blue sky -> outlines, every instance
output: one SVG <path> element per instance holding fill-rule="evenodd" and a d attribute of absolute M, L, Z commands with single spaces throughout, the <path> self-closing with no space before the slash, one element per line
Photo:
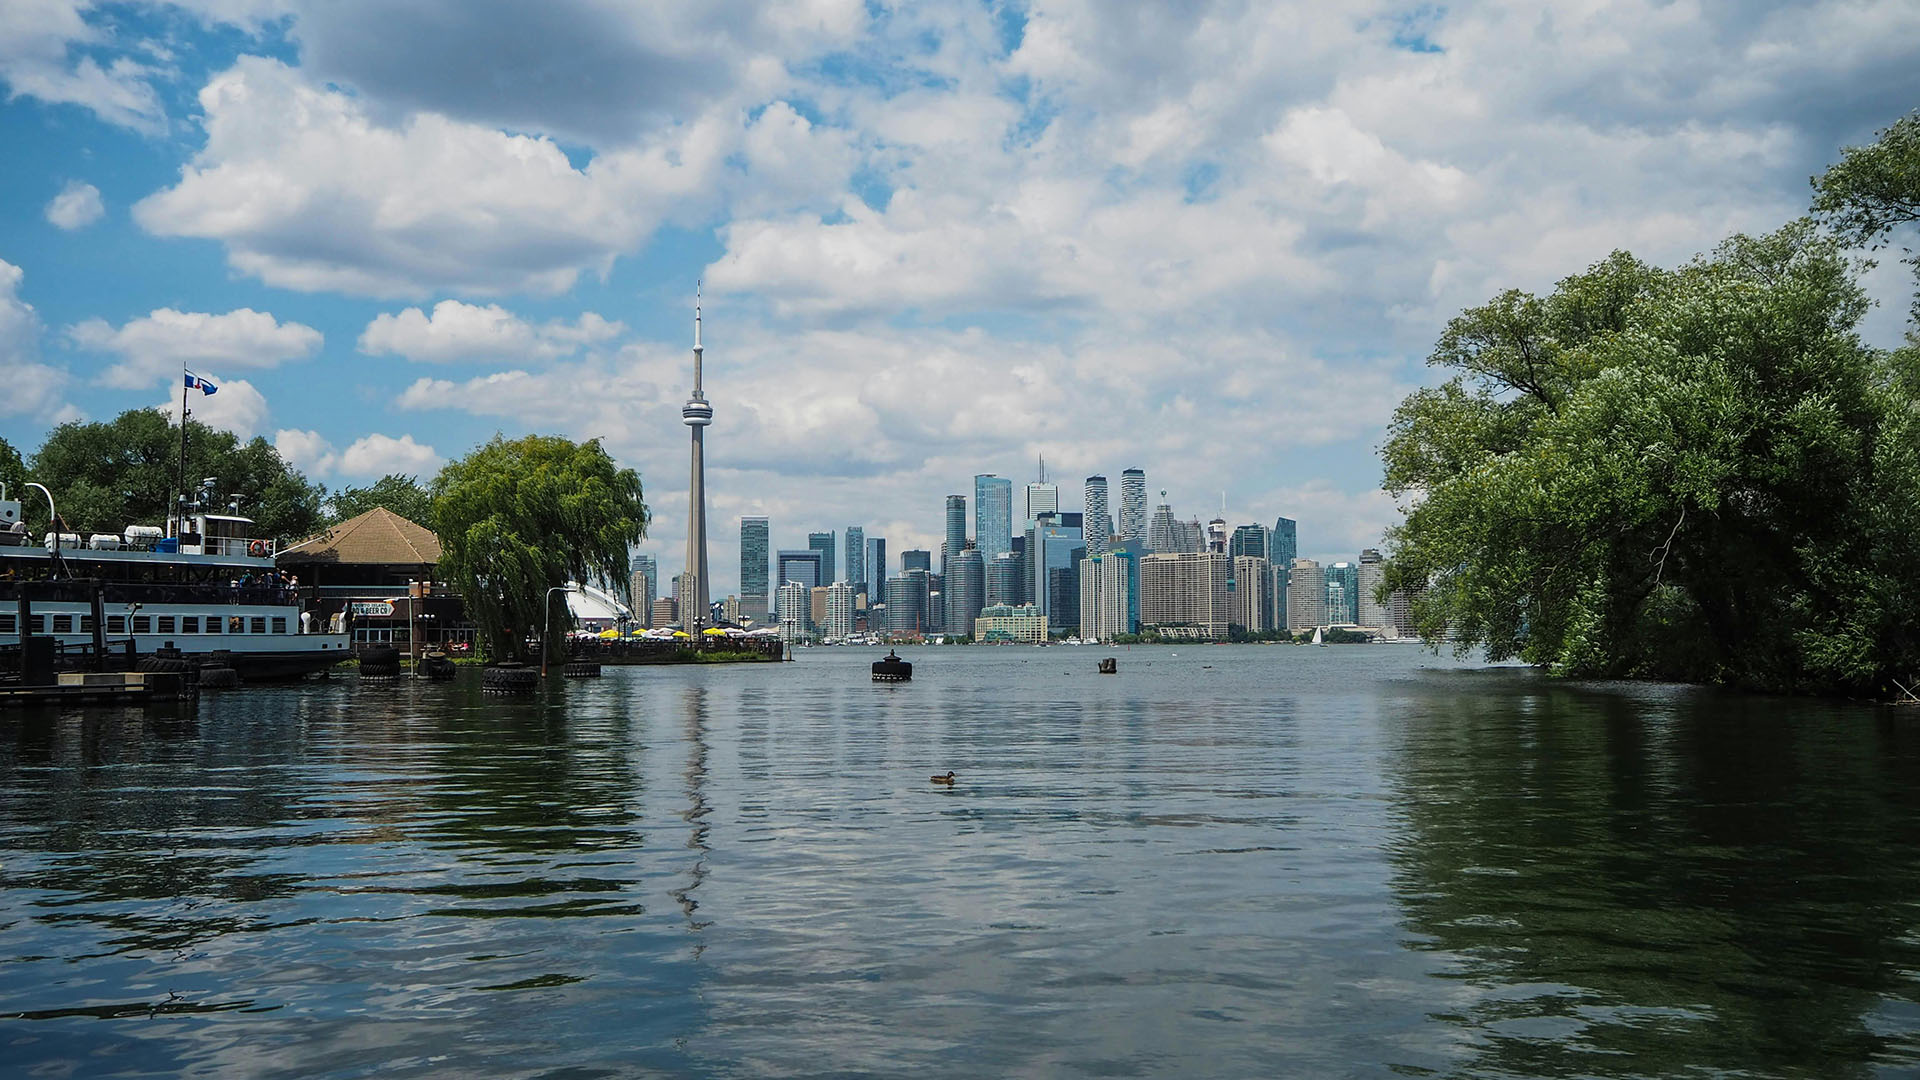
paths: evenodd
<path fill-rule="evenodd" d="M 1920 102 L 1920 6 L 1899 2 L 1263 3 L 671 3 L 310 0 L 16 0 L 0 9 L 0 378 L 0 435 L 29 453 L 54 423 L 161 404 L 185 362 L 223 385 L 197 415 L 275 445 L 330 488 L 434 468 L 498 431 L 597 437 L 646 480 L 663 577 L 678 570 L 685 526 L 685 398 L 693 280 L 706 278 L 712 555 L 718 592 L 733 587 L 739 514 L 769 514 L 777 547 L 857 523 L 898 550 L 938 544 L 943 499 L 986 471 L 1026 481 L 1041 453 L 1076 505 L 1079 478 L 1141 465 L 1182 516 L 1299 520 L 1303 553 L 1349 559 L 1396 517 L 1374 454 L 1399 397 L 1434 378 L 1422 359 L 1448 316 L 1509 286 L 1538 290 L 1619 248 L 1671 265 L 1739 230 L 1766 230 L 1804 211 L 1810 174 Z M 1871 274 L 1870 339 L 1897 341 L 1908 283 L 1892 266 Z"/>

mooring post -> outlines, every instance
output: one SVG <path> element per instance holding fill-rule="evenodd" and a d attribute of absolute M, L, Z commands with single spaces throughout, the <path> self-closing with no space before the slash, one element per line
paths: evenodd
<path fill-rule="evenodd" d="M 91 668 L 94 672 L 106 671 L 105 656 L 105 626 L 102 582 L 96 577 L 90 581 L 90 595 L 93 636 L 93 648 Z"/>

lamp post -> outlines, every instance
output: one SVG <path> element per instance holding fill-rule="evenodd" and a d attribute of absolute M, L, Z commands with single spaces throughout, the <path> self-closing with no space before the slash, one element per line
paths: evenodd
<path fill-rule="evenodd" d="M 563 585 L 549 588 L 546 592 L 541 637 L 541 676 L 544 680 L 548 673 L 548 635 L 551 623 L 551 599 L 554 592 L 574 592 L 578 589 L 572 585 Z"/>

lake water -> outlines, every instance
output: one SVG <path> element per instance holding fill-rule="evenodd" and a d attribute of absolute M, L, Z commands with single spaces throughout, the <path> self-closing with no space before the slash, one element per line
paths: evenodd
<path fill-rule="evenodd" d="M 453 686 L 337 679 L 207 696 L 193 719 L 115 711 L 0 715 L 0 1072 L 8 1076 L 1169 1076 L 1895 1076 L 1920 1072 L 1920 711 L 1787 701 L 1660 686 L 1577 686 L 1515 669 L 1470 669 L 1410 647 L 917 648 L 913 683 L 876 687 L 865 672 L 875 650 L 807 649 L 793 665 L 619 669 L 517 698 L 484 696 L 471 669 Z"/>

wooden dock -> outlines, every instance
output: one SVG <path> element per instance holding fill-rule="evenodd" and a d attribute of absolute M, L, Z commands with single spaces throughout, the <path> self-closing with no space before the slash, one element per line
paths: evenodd
<path fill-rule="evenodd" d="M 195 699 L 198 693 L 197 680 L 184 673 L 113 672 L 107 673 L 67 672 L 59 674 L 53 684 L 25 685 L 18 683 L 0 683 L 0 709 L 39 706 L 80 704 L 146 705 Z"/>

